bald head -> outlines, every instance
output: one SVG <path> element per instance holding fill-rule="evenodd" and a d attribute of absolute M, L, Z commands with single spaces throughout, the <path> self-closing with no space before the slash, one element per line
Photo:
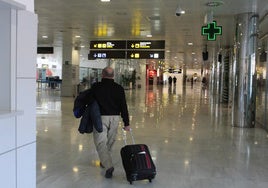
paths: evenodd
<path fill-rule="evenodd" d="M 114 71 L 113 68 L 109 67 L 105 67 L 102 71 L 102 78 L 104 78 L 113 79 L 114 75 Z"/>

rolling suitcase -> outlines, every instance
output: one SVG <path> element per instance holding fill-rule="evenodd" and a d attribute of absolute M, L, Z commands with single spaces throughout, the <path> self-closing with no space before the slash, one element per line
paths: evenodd
<path fill-rule="evenodd" d="M 147 145 L 143 144 L 135 144 L 135 143 L 132 132 L 131 130 L 130 132 L 132 139 L 133 144 L 131 145 L 127 145 L 126 138 L 126 134 L 124 131 L 124 136 L 125 146 L 120 150 L 123 165 L 126 175 L 126 177 L 130 184 L 134 181 L 148 179 L 150 183 L 155 177 L 156 173 L 156 168 L 152 159 Z"/>

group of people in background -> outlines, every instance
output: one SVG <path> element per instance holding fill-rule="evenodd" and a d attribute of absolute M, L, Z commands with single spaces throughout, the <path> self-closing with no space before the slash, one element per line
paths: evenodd
<path fill-rule="evenodd" d="M 170 76 L 169 75 L 168 82 L 171 87 L 173 81 L 174 87 L 176 84 L 177 78 L 174 76 L 173 78 Z"/>
<path fill-rule="evenodd" d="M 174 76 L 175 77 L 170 76 L 168 78 L 168 85 L 171 86 L 172 86 L 172 82 L 175 87 L 176 85 L 177 78 Z M 207 85 L 207 78 L 204 76 L 201 81 L 202 82 L 202 86 L 204 89 Z M 194 82 L 197 82 L 197 77 L 192 76 L 189 81 L 191 82 L 191 86 L 193 87 Z"/>

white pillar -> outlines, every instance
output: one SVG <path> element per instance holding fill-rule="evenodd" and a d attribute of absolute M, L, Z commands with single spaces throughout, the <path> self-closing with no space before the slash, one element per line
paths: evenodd
<path fill-rule="evenodd" d="M 62 73 L 62 81 L 61 92 L 61 96 L 68 97 L 75 97 L 77 94 L 77 86 L 79 83 L 79 74 L 80 54 L 80 50 L 77 48 L 72 47 L 74 46 L 68 45 L 63 45 L 62 62 L 63 60 Z"/>

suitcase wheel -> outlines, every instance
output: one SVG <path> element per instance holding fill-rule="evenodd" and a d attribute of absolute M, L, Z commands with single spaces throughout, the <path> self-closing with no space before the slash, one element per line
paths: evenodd
<path fill-rule="evenodd" d="M 152 179 L 149 179 L 150 184 L 152 181 Z"/>
<path fill-rule="evenodd" d="M 132 181 L 130 181 L 129 182 L 132 186 Z"/>

